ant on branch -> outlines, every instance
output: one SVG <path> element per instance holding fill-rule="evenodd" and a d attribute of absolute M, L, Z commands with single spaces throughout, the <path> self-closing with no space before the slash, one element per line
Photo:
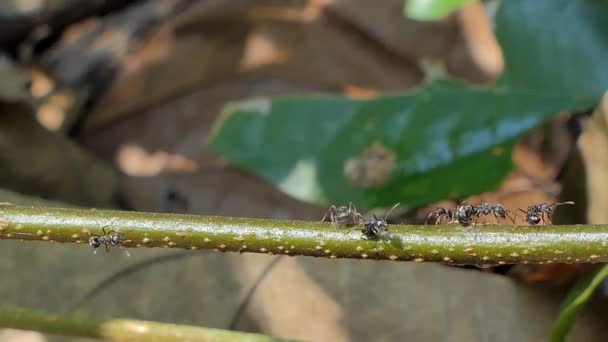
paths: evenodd
<path fill-rule="evenodd" d="M 397 203 L 388 211 L 383 219 L 379 219 L 374 213 L 371 219 L 364 222 L 362 230 L 363 236 L 367 239 L 373 239 L 379 237 L 381 233 L 388 231 L 388 226 L 387 219 L 390 214 L 394 209 L 400 205 L 400 203 Z"/>
<path fill-rule="evenodd" d="M 533 205 L 528 207 L 526 211 L 519 209 L 518 210 L 526 214 L 526 218 L 525 219 L 527 223 L 534 226 L 540 223 L 541 221 L 546 224 L 547 220 L 550 225 L 552 217 L 555 207 L 568 204 L 572 205 L 576 203 L 572 201 L 568 201 L 566 202 L 547 204 L 545 203 Z"/>
<path fill-rule="evenodd" d="M 474 212 L 474 215 L 478 218 L 492 214 L 500 223 L 500 219 L 505 219 L 508 217 L 515 225 L 515 221 L 510 211 L 506 209 L 500 204 L 494 205 L 490 203 L 481 203 L 473 208 Z"/>
<path fill-rule="evenodd" d="M 471 225 L 471 223 L 475 224 L 473 219 L 476 214 L 475 207 L 474 207 L 466 202 L 464 202 L 457 206 L 454 212 L 454 218 L 461 226 L 465 227 Z"/>
<path fill-rule="evenodd" d="M 337 207 L 333 205 L 330 207 L 320 222 L 324 222 L 329 215 L 330 222 L 341 225 L 352 226 L 366 222 L 364 218 L 350 202 L 348 207 L 344 206 Z"/>
<path fill-rule="evenodd" d="M 442 222 L 446 219 L 448 224 L 456 221 L 461 225 L 466 227 L 472 224 L 474 225 L 477 223 L 475 219 L 479 219 L 485 216 L 492 214 L 495 216 L 497 220 L 509 218 L 514 223 L 516 223 L 510 211 L 506 209 L 501 204 L 482 203 L 475 206 L 470 205 L 466 202 L 463 202 L 453 210 L 444 208 L 437 208 L 427 216 L 427 223 L 433 216 L 436 219 L 435 224 Z"/>
<path fill-rule="evenodd" d="M 436 225 L 441 222 L 443 222 L 447 217 L 448 223 L 449 223 L 453 222 L 454 216 L 454 212 L 450 209 L 439 207 L 429 214 L 426 221 L 427 225 L 430 218 L 431 220 L 431 217 L 435 217 L 435 225 Z"/>
<path fill-rule="evenodd" d="M 121 234 L 115 231 L 111 230 L 106 232 L 105 228 L 110 226 L 103 226 L 102 229 L 103 235 L 91 235 L 89 239 L 89 245 L 94 249 L 94 253 L 96 253 L 98 248 L 102 245 L 104 245 L 107 253 L 111 246 L 121 246 L 126 241 Z M 128 251 L 125 251 L 127 254 L 128 256 Z"/>

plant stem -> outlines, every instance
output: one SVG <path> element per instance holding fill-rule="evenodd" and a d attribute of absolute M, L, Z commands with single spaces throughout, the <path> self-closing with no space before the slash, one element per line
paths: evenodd
<path fill-rule="evenodd" d="M 123 247 L 156 247 L 263 253 L 269 254 L 300 255 L 331 258 L 350 258 L 421 262 L 425 261 L 486 266 L 510 263 L 583 263 L 608 261 L 608 225 L 513 226 L 479 225 L 475 227 L 461 227 L 457 225 L 389 225 L 390 233 L 374 240 L 363 240 L 358 227 L 345 227 L 318 222 L 259 219 L 99 210 L 21 207 L 10 205 L 0 205 L 0 239 L 36 240 L 87 244 L 90 235 L 103 235 L 101 228 L 120 233 L 124 240 Z"/>
<path fill-rule="evenodd" d="M 559 314 L 553 326 L 550 341 L 555 342 L 561 342 L 565 341 L 573 326 L 577 317 L 596 289 L 608 275 L 608 265 L 605 265 L 579 279 L 577 283 L 570 289 L 568 294 L 561 305 Z"/>
<path fill-rule="evenodd" d="M 219 341 L 247 341 L 258 342 L 285 341 L 283 340 L 263 335 L 200 327 L 126 319 L 111 319 L 107 320 L 92 318 L 88 318 L 72 315 L 64 315 L 52 314 L 40 311 L 22 308 L 5 307 L 0 309 L 0 327 L 38 331 L 38 332 L 68 336 L 96 338 L 102 338 L 114 341 Z"/>

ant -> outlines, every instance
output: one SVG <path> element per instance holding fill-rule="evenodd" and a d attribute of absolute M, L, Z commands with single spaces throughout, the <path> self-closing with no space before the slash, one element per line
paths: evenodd
<path fill-rule="evenodd" d="M 373 239 L 378 237 L 383 232 L 388 231 L 388 226 L 387 219 L 390 214 L 396 207 L 400 205 L 400 203 L 397 203 L 388 211 L 383 219 L 379 219 L 374 213 L 371 219 L 364 222 L 363 227 L 361 230 L 365 239 Z"/>
<path fill-rule="evenodd" d="M 473 222 L 473 218 L 476 214 L 475 208 L 471 205 L 464 202 L 457 206 L 454 212 L 454 218 L 461 226 L 465 227 L 471 225 L 471 223 L 476 224 Z M 453 222 L 455 221 L 450 221 Z"/>
<path fill-rule="evenodd" d="M 98 248 L 102 245 L 105 245 L 106 252 L 110 252 L 109 251 L 110 246 L 121 246 L 124 241 L 125 241 L 122 235 L 112 230 L 106 232 L 105 228 L 110 226 L 102 227 L 103 236 L 97 235 L 91 235 L 89 239 L 89 245 L 96 250 L 93 252 L 96 253 Z"/>
<path fill-rule="evenodd" d="M 446 217 L 448 220 L 448 222 L 452 222 L 454 218 L 454 211 L 450 209 L 443 208 L 439 207 L 441 208 L 436 208 L 435 211 L 430 213 L 427 218 L 426 223 L 427 224 L 429 223 L 428 222 L 431 217 L 435 217 L 436 218 L 435 225 L 436 225 L 440 222 L 442 222 Z"/>
<path fill-rule="evenodd" d="M 348 207 L 344 206 L 337 207 L 333 205 L 328 209 L 321 222 L 324 222 L 328 215 L 330 220 L 333 224 L 337 224 L 350 226 L 363 223 L 365 221 L 362 215 L 356 211 L 356 207 L 353 206 L 352 203 L 349 203 Z"/>
<path fill-rule="evenodd" d="M 568 204 L 576 204 L 572 201 L 558 203 L 548 204 L 545 203 L 533 205 L 528 207 L 526 211 L 519 209 L 518 210 L 526 214 L 526 222 L 531 225 L 538 225 L 541 221 L 546 224 L 548 220 L 549 225 L 551 222 L 552 216 L 556 206 Z"/>
<path fill-rule="evenodd" d="M 482 203 L 474 207 L 474 215 L 479 218 L 486 215 L 493 214 L 497 220 L 501 219 L 505 219 L 508 217 L 515 225 L 515 221 L 510 212 L 501 205 L 499 204 L 494 205 L 490 203 Z"/>

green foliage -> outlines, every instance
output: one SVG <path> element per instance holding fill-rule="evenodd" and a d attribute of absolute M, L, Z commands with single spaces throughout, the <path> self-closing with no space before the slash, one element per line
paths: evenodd
<path fill-rule="evenodd" d="M 517 137 L 560 109 L 582 106 L 574 100 L 559 96 L 541 96 L 518 91 L 503 92 L 492 89 L 473 89 L 451 82 L 437 81 L 410 95 L 383 97 L 366 101 L 335 97 L 299 97 L 255 100 L 238 103 L 228 108 L 216 134 L 210 140 L 210 147 L 240 166 L 277 185 L 280 189 L 301 200 L 320 203 L 328 201 L 342 203 L 353 201 L 369 207 L 390 205 L 399 202 L 414 206 L 436 201 L 448 197 L 480 192 L 497 186 L 511 167 L 510 149 Z"/>
<path fill-rule="evenodd" d="M 608 59 L 608 6 L 598 0 L 575 2 L 564 0 L 510 0 L 502 3 L 497 16 L 497 36 L 504 51 L 506 70 L 495 86 L 483 89 L 444 81 L 433 82 L 412 93 L 363 101 L 339 97 L 299 97 L 247 100 L 228 105 L 209 142 L 210 147 L 234 163 L 263 178 L 290 195 L 305 201 L 317 203 L 345 203 L 352 201 L 367 207 L 389 206 L 396 202 L 412 206 L 427 204 L 443 198 L 462 196 L 495 189 L 511 168 L 511 148 L 519 136 L 557 112 L 582 109 L 594 105 L 608 85 L 608 68 L 601 62 Z"/>
<path fill-rule="evenodd" d="M 608 265 L 606 265 L 578 280 L 577 284 L 571 289 L 560 307 L 560 313 L 554 324 L 551 339 L 552 342 L 561 342 L 565 340 L 573 325 L 577 316 L 583 308 L 585 303 L 589 300 L 595 290 L 606 277 L 608 277 Z"/>
<path fill-rule="evenodd" d="M 568 0 L 511 0 L 503 2 L 496 17 L 496 34 L 502 48 L 507 68 L 499 81 L 499 87 L 514 89 L 527 89 L 540 93 L 547 93 L 569 97 L 579 97 L 597 101 L 608 88 L 608 68 L 606 64 L 608 57 L 608 2 L 601 0 L 573 1 Z"/>
<path fill-rule="evenodd" d="M 404 6 L 404 15 L 411 19 L 428 21 L 441 19 L 468 3 L 474 0 L 406 0 Z"/>

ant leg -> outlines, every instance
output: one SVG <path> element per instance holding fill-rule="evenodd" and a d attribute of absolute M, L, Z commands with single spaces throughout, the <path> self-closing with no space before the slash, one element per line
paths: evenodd
<path fill-rule="evenodd" d="M 542 212 L 540 214 L 541 221 L 544 222 L 542 223 L 546 225 L 547 223 L 545 218 L 545 214 L 546 213 Z"/>
<path fill-rule="evenodd" d="M 515 220 L 514 216 L 517 217 L 517 214 L 515 212 L 507 211 L 505 212 L 507 217 L 511 220 L 514 225 L 515 225 Z"/>
<path fill-rule="evenodd" d="M 108 254 L 109 250 L 109 247 L 107 243 L 105 245 L 106 251 Z"/>
<path fill-rule="evenodd" d="M 357 206 L 353 205 L 353 212 L 356 217 L 357 217 L 358 221 L 357 225 L 358 224 L 362 224 L 366 221 L 363 215 L 358 212 L 356 207 Z"/>
<path fill-rule="evenodd" d="M 323 217 L 320 221 L 320 222 L 324 222 L 327 216 L 327 212 L 326 212 Z"/>
<path fill-rule="evenodd" d="M 451 220 L 448 221 L 447 224 L 451 224 L 457 222 L 457 215 L 458 207 L 460 206 L 456 206 L 454 209 L 453 214 Z"/>
<path fill-rule="evenodd" d="M 336 207 L 333 205 L 330 206 L 330 207 L 325 213 L 321 221 L 322 222 L 324 222 L 328 215 L 329 214 L 331 219 L 331 217 L 333 217 L 333 212 L 335 211 Z M 333 223 L 333 218 L 332 220 Z"/>
<path fill-rule="evenodd" d="M 365 223 L 365 219 L 363 215 L 357 212 L 356 215 L 357 215 L 358 223 L 359 224 L 363 224 Z"/>
<path fill-rule="evenodd" d="M 517 210 L 522 212 L 523 214 L 524 212 L 524 220 L 527 221 L 528 213 L 528 212 L 523 210 L 520 208 L 517 209 Z"/>
<path fill-rule="evenodd" d="M 551 226 L 552 222 L 552 217 L 553 213 L 547 213 L 547 216 L 548 224 L 550 224 Z"/>
<path fill-rule="evenodd" d="M 432 212 L 427 216 L 427 218 L 425 222 L 426 225 L 428 225 L 428 223 L 430 219 L 430 218 L 436 213 Z M 434 224 L 437 224 L 437 220 L 436 223 Z"/>

